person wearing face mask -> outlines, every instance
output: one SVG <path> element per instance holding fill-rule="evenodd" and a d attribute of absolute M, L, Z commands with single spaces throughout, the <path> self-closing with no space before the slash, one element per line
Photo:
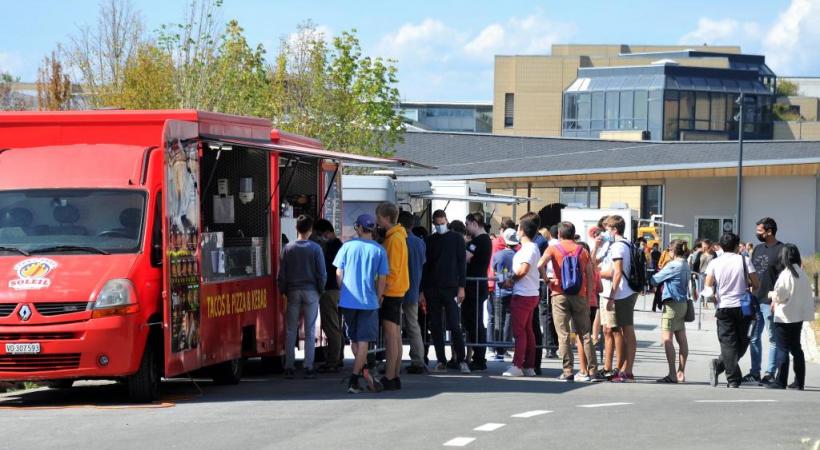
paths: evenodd
<path fill-rule="evenodd" d="M 343 244 L 336 235 L 333 225 L 327 219 L 319 219 L 314 225 L 314 234 L 324 253 L 327 276 L 325 290 L 320 297 L 320 316 L 322 330 L 326 336 L 327 340 L 325 363 L 317 369 L 321 373 L 338 373 L 344 359 L 344 347 L 341 324 L 342 320 L 339 305 L 340 292 L 338 282 L 336 278 L 336 268 L 332 263 Z"/>
<path fill-rule="evenodd" d="M 484 215 L 480 212 L 475 212 L 468 215 L 465 220 L 467 233 L 471 238 L 466 247 L 466 267 L 467 277 L 474 278 L 483 278 L 479 281 L 472 280 L 467 283 L 465 301 L 462 306 L 462 322 L 465 326 L 467 335 L 470 341 L 476 343 L 486 342 L 486 330 L 481 312 L 484 302 L 488 297 L 488 285 L 486 279 L 486 273 L 489 266 L 492 250 L 492 242 L 484 227 Z M 487 370 L 486 361 L 486 347 L 476 347 L 473 352 L 472 359 L 469 365 L 471 371 L 483 371 Z"/>
<path fill-rule="evenodd" d="M 773 330 L 773 317 L 769 295 L 782 269 L 777 263 L 784 244 L 778 240 L 776 236 L 778 228 L 775 220 L 767 216 L 756 223 L 756 237 L 762 244 L 754 248 L 751 257 L 752 262 L 756 270 L 760 285 L 755 294 L 761 303 L 752 333 L 749 351 L 751 359 L 751 370 L 743 379 L 744 383 L 758 383 L 765 385 L 772 381 L 775 374 L 776 362 L 775 342 Z M 762 336 L 765 327 L 769 343 L 767 365 L 761 378 L 763 343 Z"/>
<path fill-rule="evenodd" d="M 447 360 L 444 344 L 444 325 L 442 321 L 442 313 L 446 314 L 446 324 L 452 335 L 452 351 L 461 373 L 470 373 L 469 367 L 465 360 L 465 346 L 461 326 L 459 306 L 465 298 L 466 274 L 466 251 L 464 239 L 458 234 L 449 230 L 446 213 L 442 210 L 436 210 L 433 214 L 433 225 L 436 232 L 426 238 L 426 261 L 422 277 L 422 293 L 419 300 L 421 306 L 425 305 L 431 321 L 431 328 L 437 360 L 437 364 L 433 370 L 439 372 L 447 372 Z"/>

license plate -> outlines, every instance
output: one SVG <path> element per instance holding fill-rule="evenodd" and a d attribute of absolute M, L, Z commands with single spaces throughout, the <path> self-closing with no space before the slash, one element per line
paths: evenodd
<path fill-rule="evenodd" d="M 6 354 L 39 354 L 41 350 L 41 346 L 40 343 L 7 343 L 5 346 Z"/>

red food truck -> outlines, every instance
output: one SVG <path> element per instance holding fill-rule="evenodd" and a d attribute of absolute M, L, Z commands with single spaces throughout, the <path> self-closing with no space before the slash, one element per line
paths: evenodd
<path fill-rule="evenodd" d="M 166 111 L 0 112 L 0 380 L 50 380 L 53 385 L 69 386 L 77 379 L 123 379 L 133 401 L 157 399 L 161 378 L 202 370 L 219 383 L 238 383 L 244 358 L 255 356 L 278 358 L 284 353 L 284 317 L 275 277 L 281 244 L 292 231 L 299 213 L 326 218 L 341 230 L 340 162 L 377 166 L 405 165 L 399 160 L 358 156 L 327 151 L 315 140 L 274 130 L 268 120 L 186 110 Z"/>

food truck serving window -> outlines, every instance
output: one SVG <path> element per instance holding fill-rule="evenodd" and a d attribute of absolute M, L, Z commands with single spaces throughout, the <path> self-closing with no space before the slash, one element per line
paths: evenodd
<path fill-rule="evenodd" d="M 269 245 L 268 237 L 270 225 L 268 209 L 270 178 L 269 158 L 266 151 L 247 147 L 211 145 L 205 144 L 201 161 L 203 234 L 202 239 L 203 279 L 207 282 L 217 282 L 240 278 L 265 276 L 270 274 Z"/>
<path fill-rule="evenodd" d="M 33 189 L 33 190 L 0 191 L 0 247 L 13 248 L 28 253 L 50 254 L 71 252 L 76 253 L 134 253 L 139 251 L 142 240 L 146 192 L 140 190 L 104 189 Z"/>

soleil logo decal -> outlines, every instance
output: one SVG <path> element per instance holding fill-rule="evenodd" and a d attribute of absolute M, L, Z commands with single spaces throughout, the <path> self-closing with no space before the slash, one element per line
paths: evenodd
<path fill-rule="evenodd" d="M 48 288 L 52 281 L 47 277 L 57 266 L 56 262 L 47 258 L 31 258 L 16 264 L 14 268 L 17 274 L 18 278 L 9 282 L 9 287 L 16 290 L 34 290 Z"/>

